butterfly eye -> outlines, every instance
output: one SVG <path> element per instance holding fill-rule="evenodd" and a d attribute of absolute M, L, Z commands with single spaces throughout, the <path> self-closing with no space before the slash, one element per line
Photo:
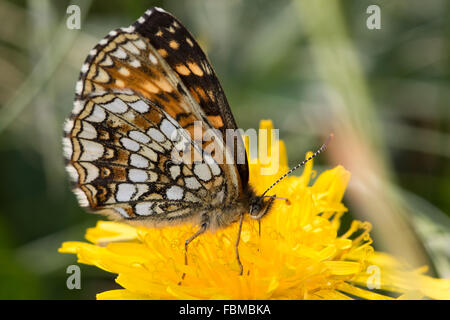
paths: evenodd
<path fill-rule="evenodd" d="M 253 215 L 257 215 L 257 214 L 261 209 L 260 205 L 256 203 L 257 204 L 253 204 L 250 208 L 250 214 Z"/>
<path fill-rule="evenodd" d="M 253 218 L 257 216 L 258 216 L 262 209 L 263 204 L 263 200 L 264 199 L 257 197 L 253 199 L 252 200 L 250 203 L 250 208 L 249 212 L 250 214 Z"/>

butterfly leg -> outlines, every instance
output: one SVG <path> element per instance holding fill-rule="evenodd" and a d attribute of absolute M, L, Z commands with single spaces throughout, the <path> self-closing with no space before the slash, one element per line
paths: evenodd
<path fill-rule="evenodd" d="M 236 258 L 239 266 L 240 267 L 240 271 L 239 275 L 242 275 L 243 273 L 243 267 L 239 257 L 239 253 L 238 246 L 239 245 L 242 228 L 243 221 L 244 215 L 243 213 L 240 214 L 240 218 L 239 225 L 238 234 L 235 245 L 236 254 Z"/>
<path fill-rule="evenodd" d="M 203 218 L 202 223 L 200 229 L 189 238 L 185 241 L 185 264 L 187 267 L 188 263 L 188 256 L 187 258 L 188 245 L 196 238 L 207 230 L 209 223 L 208 217 L 209 216 L 205 215 L 201 218 Z M 179 285 L 181 285 L 182 280 L 185 278 L 186 274 L 187 273 L 183 273 L 181 280 L 178 284 Z"/>

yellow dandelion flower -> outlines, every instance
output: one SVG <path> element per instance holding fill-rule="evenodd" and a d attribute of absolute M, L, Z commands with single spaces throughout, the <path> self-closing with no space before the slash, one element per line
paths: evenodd
<path fill-rule="evenodd" d="M 301 176 L 291 176 L 284 179 L 271 190 L 271 194 L 288 198 L 290 203 L 280 200 L 275 201 L 271 212 L 263 218 L 260 236 L 257 222 L 248 218 L 244 222 L 239 249 L 244 272 L 241 277 L 234 253 L 238 224 L 234 224 L 213 234 L 207 233 L 195 239 L 190 245 L 188 255 L 190 264 L 184 265 L 184 241 L 196 231 L 196 227 L 189 225 L 159 228 L 134 227 L 123 223 L 99 221 L 96 227 L 87 230 L 86 238 L 89 242 L 64 242 L 59 252 L 76 254 L 80 263 L 89 264 L 118 275 L 115 281 L 124 288 L 98 293 L 97 299 L 349 299 L 356 297 L 367 299 L 418 298 L 450 299 L 450 280 L 434 279 L 423 274 L 427 269 L 408 270 L 391 256 L 374 251 L 370 234 L 371 225 L 367 222 L 353 221 L 349 229 L 339 234 L 342 215 L 348 210 L 341 201 L 351 175 L 341 165 L 324 172 L 315 179 L 312 160 L 306 165 Z M 260 194 L 288 169 L 285 148 L 282 141 L 273 141 L 281 154 L 271 160 L 280 163 L 277 174 L 261 175 L 261 168 L 271 166 L 257 161 L 250 163 L 250 182 Z M 272 121 L 262 121 L 261 128 L 272 128 Z M 181 285 L 177 285 L 183 273 L 187 274 Z"/>

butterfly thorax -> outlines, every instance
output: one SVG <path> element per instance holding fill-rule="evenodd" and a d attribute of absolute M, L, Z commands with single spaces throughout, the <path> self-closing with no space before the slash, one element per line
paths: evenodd
<path fill-rule="evenodd" d="M 241 214 L 245 214 L 248 213 L 251 218 L 259 220 L 268 213 L 271 207 L 273 199 L 256 195 L 256 194 L 250 185 L 247 185 L 242 195 L 242 197 L 234 199 L 229 203 L 223 203 L 222 205 L 212 208 L 212 212 L 208 214 L 210 221 L 210 229 L 214 230 L 225 227 L 237 221 Z"/>
<path fill-rule="evenodd" d="M 224 201 L 210 206 L 209 210 L 205 213 L 208 217 L 208 221 L 209 229 L 212 231 L 229 226 L 231 224 L 237 221 L 241 214 L 249 213 L 250 201 L 255 195 L 253 191 L 250 186 L 246 187 L 246 191 L 242 193 L 240 197 L 230 198 L 229 201 Z"/>

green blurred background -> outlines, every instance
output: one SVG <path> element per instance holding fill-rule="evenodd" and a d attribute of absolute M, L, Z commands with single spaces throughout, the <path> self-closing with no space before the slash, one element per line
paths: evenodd
<path fill-rule="evenodd" d="M 286 145 L 291 166 L 302 160 L 306 151 L 317 148 L 331 131 L 336 137 L 329 149 L 315 164 L 319 172 L 341 163 L 353 174 L 345 200 L 349 210 L 346 222 L 353 218 L 371 221 L 376 248 L 393 254 L 414 267 L 426 264 L 430 266 L 429 275 L 450 278 L 450 120 L 450 40 L 450 2 L 445 0 L 395 0 L 318 1 L 272 0 L 106 1 L 60 1 L 52 0 L 0 1 L 0 6 L 0 169 L 0 299 L 94 299 L 97 292 L 115 288 L 114 276 L 90 266 L 80 265 L 82 274 L 81 290 L 67 290 L 66 267 L 76 263 L 76 256 L 59 254 L 56 250 L 64 240 L 82 240 L 85 229 L 94 225 L 99 218 L 80 209 L 69 187 L 64 169 L 61 142 L 63 120 L 70 112 L 80 68 L 89 50 L 112 29 L 129 26 L 149 7 L 160 6 L 178 17 L 201 43 L 221 81 L 238 124 L 243 128 L 257 128 L 260 119 L 272 119 Z M 66 27 L 67 7 L 71 4 L 80 5 L 82 17 L 80 30 L 71 30 Z M 381 7 L 381 29 L 369 30 L 366 25 L 369 14 L 365 11 L 372 3 Z"/>

